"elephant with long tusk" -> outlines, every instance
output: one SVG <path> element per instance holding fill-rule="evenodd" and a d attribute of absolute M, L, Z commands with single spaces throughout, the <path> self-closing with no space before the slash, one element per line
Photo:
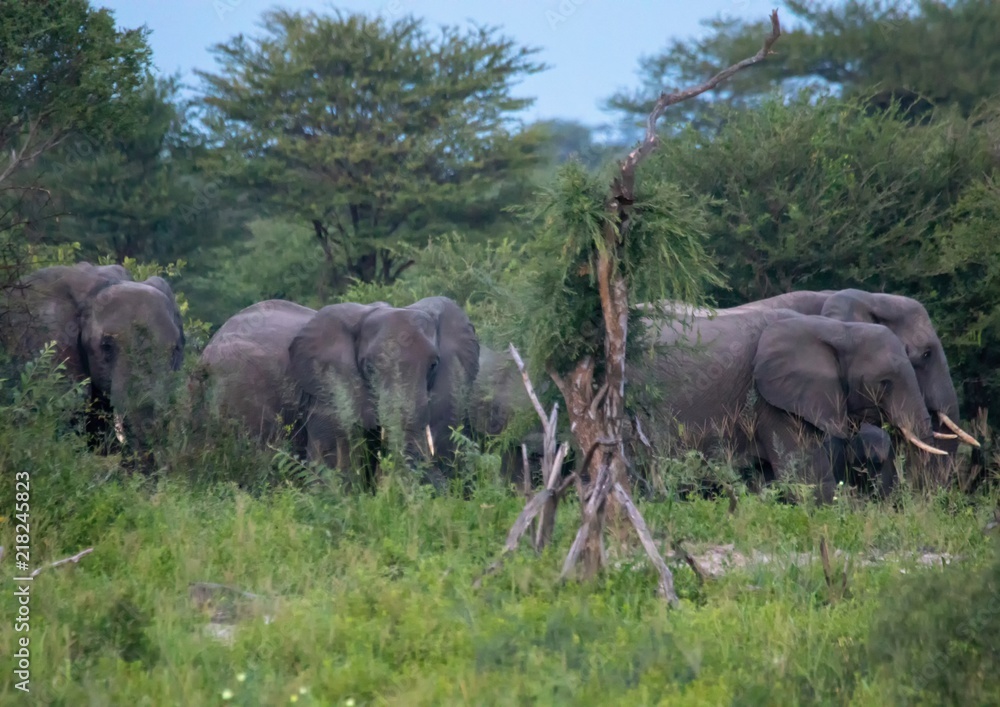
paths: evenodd
<path fill-rule="evenodd" d="M 919 451 L 945 457 L 947 452 L 930 443 L 935 433 L 917 378 L 902 342 L 887 327 L 877 324 L 845 322 L 817 315 L 804 315 L 788 309 L 748 308 L 712 318 L 695 316 L 661 327 L 657 342 L 670 348 L 653 347 L 652 356 L 634 364 L 629 374 L 635 388 L 650 383 L 662 385 L 662 399 L 643 405 L 643 427 L 666 446 L 683 436 L 709 454 L 723 445 L 745 461 L 756 459 L 768 463 L 779 478 L 791 478 L 797 468 L 806 482 L 814 483 L 820 499 L 831 500 L 838 478 L 830 457 L 831 440 L 850 440 L 860 424 L 889 422 Z M 878 491 L 885 494 L 893 480 L 888 474 Z M 646 319 L 647 326 L 658 327 L 656 322 Z"/>
<path fill-rule="evenodd" d="M 90 400 L 85 422 L 91 444 L 100 450 L 110 450 L 114 438 L 138 456 L 143 471 L 155 470 L 154 450 L 158 443 L 162 417 L 182 364 L 185 339 L 181 314 L 171 287 L 163 278 L 153 276 L 142 282 L 134 282 L 125 267 L 118 265 L 96 266 L 86 261 L 70 266 L 50 266 L 31 273 L 0 294 L 0 348 L 20 364 L 34 357 L 49 342 L 55 342 L 55 360 L 64 365 L 67 378 L 75 382 L 86 382 Z"/>
<path fill-rule="evenodd" d="M 876 323 L 887 327 L 900 339 L 915 374 L 927 409 L 935 429 L 934 438 L 943 441 L 938 446 L 950 455 L 936 455 L 926 461 L 939 482 L 946 479 L 960 441 L 979 449 L 980 443 L 952 420 L 959 415 L 958 399 L 942 343 L 924 306 L 913 298 L 893 294 L 868 292 L 856 289 L 815 291 L 794 291 L 730 308 L 714 310 L 714 316 L 727 316 L 749 310 L 790 309 L 803 314 L 818 315 L 846 322 Z M 707 312 L 681 303 L 667 302 L 667 308 L 679 315 L 690 314 L 708 316 Z"/>

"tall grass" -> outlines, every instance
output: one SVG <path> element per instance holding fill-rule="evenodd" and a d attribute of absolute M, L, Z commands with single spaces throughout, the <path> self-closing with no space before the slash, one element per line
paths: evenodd
<path fill-rule="evenodd" d="M 323 704 L 823 704 L 986 703 L 1000 691 L 997 592 L 1000 556 L 987 526 L 998 500 L 986 494 L 901 495 L 892 503 L 862 502 L 845 493 L 835 504 L 818 508 L 740 494 L 734 510 L 727 499 L 688 498 L 664 492 L 641 504 L 652 533 L 665 550 L 681 539 L 692 554 L 703 558 L 727 544 L 750 562 L 702 582 L 684 562 L 673 562 L 682 604 L 671 611 L 655 595 L 657 576 L 636 549 L 609 542 L 610 569 L 592 584 L 556 581 L 580 512 L 574 500 L 563 505 L 552 544 L 538 557 L 525 546 L 476 591 L 472 583 L 495 557 L 524 501 L 498 479 L 496 459 L 465 448 L 466 476 L 444 492 L 432 492 L 386 462 L 376 493 L 351 493 L 296 471 L 286 455 L 248 447 L 220 434 L 168 456 L 169 470 L 154 479 L 120 473 L 116 458 L 93 455 L 67 428 L 76 397 L 41 365 L 0 408 L 0 545 L 13 545 L 13 471 L 31 471 L 31 551 L 33 567 L 94 547 L 78 564 L 46 569 L 33 581 L 31 599 L 31 695 L 34 704 Z M 821 540 L 851 555 L 845 593 L 829 586 L 820 561 L 803 561 L 802 553 L 816 554 Z M 255 599 L 199 599 L 200 583 L 218 583 L 257 595 Z M 23 697 L 7 664 L 0 677 L 0 702 Z M 7 660 L 19 635 L 7 619 L 0 623 L 0 645 Z M 12 618 L 17 607 L 11 582 L 0 595 L 0 614 Z M 947 552 L 951 563 L 922 565 L 919 556 Z M 5 577 L 14 576 L 11 554 L 0 561 Z M 834 573 L 842 572 L 843 558 L 834 556 Z"/>

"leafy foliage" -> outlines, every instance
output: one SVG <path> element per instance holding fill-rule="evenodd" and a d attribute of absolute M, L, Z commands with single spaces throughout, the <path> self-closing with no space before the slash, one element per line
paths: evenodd
<path fill-rule="evenodd" d="M 559 172 L 554 188 L 541 192 L 532 207 L 520 212 L 537 229 L 535 239 L 527 246 L 528 266 L 518 319 L 526 323 L 528 353 L 537 374 L 550 365 L 563 372 L 585 356 L 603 359 L 603 319 L 595 272 L 596 255 L 604 246 L 603 230 L 610 215 L 605 208 L 609 185 L 600 177 L 588 174 L 578 162 L 569 162 Z M 706 201 L 678 187 L 676 183 L 658 178 L 654 172 L 639 168 L 637 192 L 625 246 L 617 256 L 625 274 L 632 304 L 670 298 L 698 302 L 707 286 L 721 283 L 705 251 L 706 221 Z M 629 334 L 633 343 L 641 338 L 638 310 L 632 309 Z"/>
<path fill-rule="evenodd" d="M 252 39 L 241 37 L 213 48 L 221 69 L 218 74 L 198 72 L 204 83 L 207 124 L 224 148 L 218 155 L 226 164 L 220 168 L 232 182 L 252 188 L 269 211 L 309 225 L 325 258 L 328 283 L 337 287 L 346 273 L 366 282 L 392 283 L 411 263 L 397 256 L 397 244 L 425 239 L 424 230 L 464 218 L 482 225 L 497 218 L 496 200 L 520 167 L 531 165 L 532 144 L 512 134 L 512 115 L 531 101 L 510 96 L 512 82 L 545 67 L 530 61 L 536 50 L 519 47 L 488 27 L 463 32 L 449 27 L 433 38 L 418 19 L 407 17 L 392 22 L 341 13 L 331 16 L 276 10 L 264 14 L 268 34 Z"/>
<path fill-rule="evenodd" d="M 133 92 L 145 77 L 150 58 L 145 29 L 117 30 L 110 10 L 92 8 L 87 0 L 52 0 L 48 2 L 7 2 L 0 4 L 0 154 L 13 156 L 0 172 L 0 184 L 22 163 L 29 162 L 56 145 L 73 131 L 105 137 L 124 127 L 134 115 Z"/>
<path fill-rule="evenodd" d="M 81 242 L 84 256 L 94 258 L 101 254 L 112 254 L 118 260 L 139 257 L 156 260 L 170 260 L 191 255 L 232 234 L 224 215 L 228 210 L 200 208 L 198 201 L 206 180 L 197 173 L 195 161 L 202 151 L 197 135 L 192 131 L 188 110 L 180 104 L 176 79 L 150 79 L 137 90 L 133 100 L 137 114 L 133 124 L 124 127 L 105 141 L 78 134 L 50 153 L 31 171 L 48 186 L 47 198 L 35 200 L 29 225 L 49 242 Z"/>
<path fill-rule="evenodd" d="M 849 0 L 837 3 L 806 0 L 788 0 L 785 11 L 791 15 L 778 52 L 753 71 L 739 74 L 710 99 L 706 96 L 685 106 L 701 129 L 720 125 L 726 118 L 716 110 L 720 104 L 752 108 L 776 89 L 788 96 L 805 86 L 830 90 L 849 98 L 865 95 L 871 108 L 887 109 L 894 97 L 920 115 L 934 106 L 953 107 L 970 116 L 985 100 L 997 97 L 994 78 L 1000 70 L 1000 52 L 990 39 L 1000 30 L 1000 6 L 991 0 Z M 709 30 L 701 39 L 674 39 L 662 53 L 643 58 L 641 65 L 642 85 L 638 90 L 619 92 L 608 101 L 608 106 L 632 118 L 645 117 L 662 88 L 694 82 L 758 50 L 767 23 L 720 19 L 704 22 Z"/>

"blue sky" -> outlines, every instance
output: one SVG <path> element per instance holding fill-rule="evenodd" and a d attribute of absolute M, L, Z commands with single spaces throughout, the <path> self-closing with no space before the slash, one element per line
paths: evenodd
<path fill-rule="evenodd" d="M 671 38 L 695 36 L 705 31 L 699 21 L 721 15 L 765 20 L 772 8 L 781 6 L 774 0 L 500 0 L 489 2 L 477 0 L 360 0 L 333 3 L 327 0 L 194 0 L 95 0 L 93 4 L 114 10 L 118 23 L 126 28 L 145 24 L 151 31 L 150 41 L 157 69 L 165 73 L 181 72 L 185 81 L 193 83 L 192 68 L 214 70 L 214 62 L 207 48 L 240 33 L 252 35 L 261 33 L 258 23 L 263 11 L 277 4 L 285 8 L 320 11 L 333 7 L 389 17 L 412 14 L 426 19 L 430 25 L 464 24 L 470 20 L 503 27 L 503 32 L 521 43 L 543 49 L 537 57 L 552 68 L 524 80 L 517 89 L 521 96 L 534 96 L 537 102 L 524 114 L 525 119 L 570 118 L 595 126 L 614 119 L 600 110 L 600 103 L 618 89 L 638 86 L 637 69 L 640 56 L 659 52 Z"/>

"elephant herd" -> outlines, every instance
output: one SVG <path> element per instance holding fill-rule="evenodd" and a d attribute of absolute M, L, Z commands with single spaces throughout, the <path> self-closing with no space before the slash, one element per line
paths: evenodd
<path fill-rule="evenodd" d="M 635 447 L 666 455 L 678 445 L 693 446 L 710 455 L 722 451 L 777 478 L 797 478 L 814 485 L 820 499 L 829 500 L 850 469 L 863 469 L 876 493 L 888 493 L 897 478 L 896 458 L 905 447 L 943 479 L 960 441 L 977 446 L 978 442 L 957 426 L 958 400 L 942 345 L 923 305 L 909 297 L 847 289 L 838 291 L 798 291 L 715 312 L 672 302 L 641 305 L 650 342 L 629 366 L 630 389 L 660 391 L 628 398 Z M 403 308 L 381 302 L 332 304 L 316 310 L 283 300 L 261 301 L 233 315 L 210 339 L 188 380 L 193 416 L 231 421 L 262 444 L 288 437 L 297 455 L 352 475 L 366 466 L 355 453 L 388 448 L 421 463 L 426 479 L 436 484 L 447 478 L 456 447 L 454 429 L 461 427 L 478 439 L 499 435 L 532 407 L 511 357 L 481 345 L 473 323 L 459 305 L 445 297 L 428 297 Z M 50 341 L 69 378 L 85 384 L 91 398 L 86 429 L 95 438 L 112 430 L 148 457 L 183 359 L 184 336 L 180 313 L 170 286 L 159 276 L 135 283 L 123 267 L 81 264 L 40 269 L 4 292 L 0 310 L 0 342 L 16 363 L 30 358 Z M 509 473 L 518 466 L 509 454 L 504 465 Z M 535 430 L 520 439 L 538 439 Z"/>

